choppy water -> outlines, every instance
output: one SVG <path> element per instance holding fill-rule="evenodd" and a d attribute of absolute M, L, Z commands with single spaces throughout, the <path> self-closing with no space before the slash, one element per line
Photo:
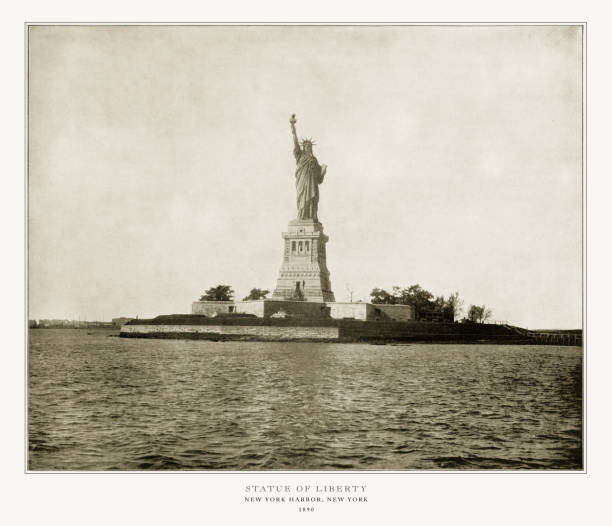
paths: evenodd
<path fill-rule="evenodd" d="M 580 469 L 582 465 L 582 350 L 572 347 L 461 345 L 390 345 L 222 342 L 125 339 L 109 337 L 105 331 L 30 330 L 29 371 L 29 470 L 331 470 L 482 469 Z"/>

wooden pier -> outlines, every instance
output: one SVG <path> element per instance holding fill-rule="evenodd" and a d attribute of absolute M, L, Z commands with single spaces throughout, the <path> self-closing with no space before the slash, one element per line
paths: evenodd
<path fill-rule="evenodd" d="M 535 331 L 504 324 L 509 329 L 530 339 L 534 344 L 547 345 L 578 346 L 583 346 L 583 340 L 582 331 Z"/>

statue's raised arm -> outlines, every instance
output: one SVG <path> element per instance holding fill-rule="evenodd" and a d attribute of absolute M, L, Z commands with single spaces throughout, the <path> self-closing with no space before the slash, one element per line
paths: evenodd
<path fill-rule="evenodd" d="M 290 119 L 291 128 L 294 144 L 294 155 L 298 160 L 300 153 L 301 155 L 301 150 L 297 136 L 295 124 L 297 122 L 294 114 L 293 113 Z"/>

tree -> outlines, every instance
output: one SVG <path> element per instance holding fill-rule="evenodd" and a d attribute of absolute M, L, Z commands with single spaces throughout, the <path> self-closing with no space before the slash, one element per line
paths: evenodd
<path fill-rule="evenodd" d="M 372 304 L 386 304 L 411 305 L 415 308 L 415 312 L 417 319 L 441 320 L 453 322 L 460 313 L 464 302 L 460 300 L 458 292 L 453 293 L 446 299 L 442 296 L 435 296 L 430 292 L 424 289 L 418 284 L 403 288 L 397 286 L 393 286 L 391 294 L 384 289 L 374 288 L 370 294 Z"/>
<path fill-rule="evenodd" d="M 477 323 L 481 315 L 481 307 L 474 305 L 470 305 L 467 314 L 467 319 L 472 322 Z"/>
<path fill-rule="evenodd" d="M 420 285 L 416 284 L 403 289 L 398 286 L 393 286 L 391 294 L 384 289 L 374 288 L 370 294 L 372 303 L 377 304 L 412 305 L 415 309 L 417 318 L 425 317 L 434 312 L 440 312 L 437 306 L 432 293 L 422 288 Z"/>
<path fill-rule="evenodd" d="M 413 305 L 417 310 L 430 309 L 435 307 L 435 303 L 432 301 L 434 297 L 432 293 L 423 289 L 417 284 L 403 289 L 398 286 L 393 286 L 391 294 L 383 289 L 376 288 L 372 290 L 370 294 L 373 304 L 386 304 Z"/>
<path fill-rule="evenodd" d="M 445 303 L 444 309 L 450 320 L 453 321 L 459 317 L 463 309 L 464 301 L 459 298 L 459 293 L 455 292 L 449 296 Z"/>
<path fill-rule="evenodd" d="M 393 295 L 383 289 L 378 288 L 374 288 L 370 293 L 371 299 L 372 304 L 397 304 L 397 298 Z"/>
<path fill-rule="evenodd" d="M 398 287 L 394 287 L 394 292 L 398 297 L 398 304 L 410 305 L 414 306 L 417 319 L 430 318 L 432 314 L 439 313 L 439 309 L 434 299 L 434 295 L 430 292 L 424 289 L 418 284 L 402 289 Z"/>
<path fill-rule="evenodd" d="M 485 305 L 479 306 L 474 305 L 470 305 L 467 316 L 470 321 L 477 323 L 485 323 L 492 315 L 492 310 L 485 307 Z"/>
<path fill-rule="evenodd" d="M 271 291 L 267 290 L 263 290 L 258 288 L 254 288 L 250 291 L 249 295 L 243 298 L 243 301 L 265 299 L 266 295 Z"/>
<path fill-rule="evenodd" d="M 205 291 L 205 293 L 200 297 L 200 301 L 231 301 L 233 297 L 234 292 L 230 285 L 218 285 L 215 287 L 213 287 Z"/>

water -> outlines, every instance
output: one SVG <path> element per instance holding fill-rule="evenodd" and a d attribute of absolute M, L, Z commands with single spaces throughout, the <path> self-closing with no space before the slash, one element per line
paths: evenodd
<path fill-rule="evenodd" d="M 465 345 L 390 345 L 222 342 L 126 339 L 115 338 L 104 331 L 30 330 L 29 373 L 29 470 L 328 470 L 489 469 L 582 469 L 582 350 L 574 347 Z"/>

